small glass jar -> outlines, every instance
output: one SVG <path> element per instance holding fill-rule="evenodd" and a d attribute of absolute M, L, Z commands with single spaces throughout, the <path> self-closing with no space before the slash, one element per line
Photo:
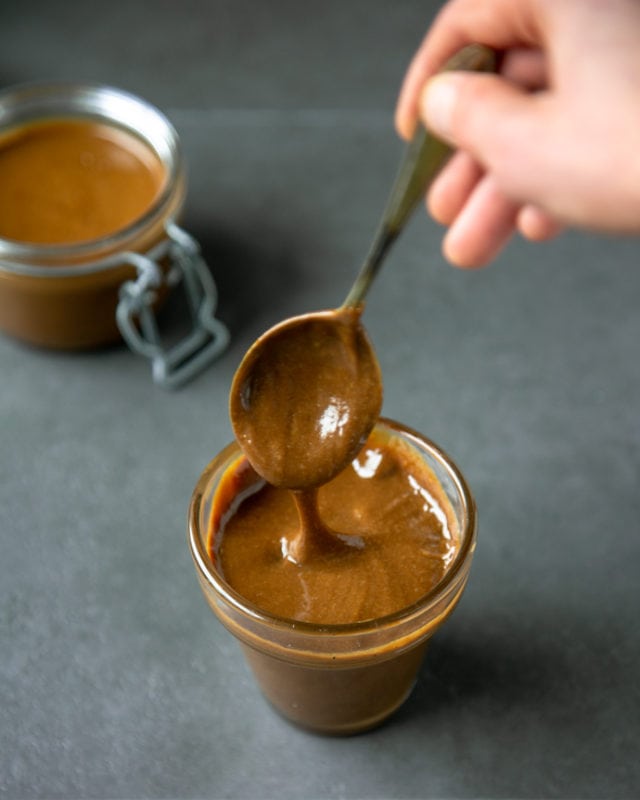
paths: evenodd
<path fill-rule="evenodd" d="M 242 453 L 237 443 L 232 443 L 219 453 L 203 472 L 193 492 L 188 516 L 189 544 L 201 588 L 209 605 L 223 625 L 238 639 L 263 693 L 277 711 L 294 723 L 320 733 L 335 735 L 354 734 L 377 726 L 393 713 L 411 693 L 429 639 L 451 613 L 459 600 L 467 582 L 476 540 L 477 522 L 475 504 L 467 483 L 454 462 L 431 441 L 399 423 L 384 419 L 379 421 L 378 428 L 399 438 L 414 449 L 435 474 L 451 504 L 459 532 L 459 550 L 441 581 L 416 603 L 386 617 L 351 624 L 323 625 L 291 620 L 274 616 L 248 602 L 224 581 L 209 555 L 208 540 L 212 502 L 224 472 Z"/>
<path fill-rule="evenodd" d="M 70 84 L 32 84 L 0 91 L 0 134 L 46 120 L 86 120 L 114 127 L 136 137 L 158 158 L 164 170 L 164 182 L 150 209 L 114 233 L 93 240 L 67 244 L 36 244 L 0 238 L 0 329 L 14 337 L 37 346 L 60 349 L 90 349 L 124 339 L 133 351 L 151 358 L 154 381 L 167 387 L 181 384 L 218 355 L 228 344 L 227 328 L 214 316 L 217 302 L 216 286 L 194 239 L 176 225 L 186 196 L 185 165 L 177 133 L 164 115 L 148 103 L 126 92 L 106 86 Z M 193 324 L 185 340 L 165 351 L 155 320 L 155 310 L 178 283 L 183 283 Z"/>

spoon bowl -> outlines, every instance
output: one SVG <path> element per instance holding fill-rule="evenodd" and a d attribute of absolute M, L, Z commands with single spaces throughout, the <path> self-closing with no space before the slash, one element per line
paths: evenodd
<path fill-rule="evenodd" d="M 361 448 L 379 416 L 382 404 L 382 382 L 379 364 L 368 336 L 360 320 L 361 308 L 345 307 L 337 310 L 312 313 L 285 320 L 262 335 L 248 351 L 234 377 L 230 394 L 230 415 L 236 438 L 256 471 L 272 485 L 292 489 L 305 489 L 326 483 L 353 460 Z"/>

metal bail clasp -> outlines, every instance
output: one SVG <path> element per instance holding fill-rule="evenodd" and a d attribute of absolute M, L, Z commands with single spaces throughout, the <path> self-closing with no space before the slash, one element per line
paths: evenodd
<path fill-rule="evenodd" d="M 166 226 L 167 237 L 144 255 L 132 252 L 124 254 L 121 259 L 135 267 L 138 273 L 136 280 L 126 281 L 120 288 L 120 297 L 116 312 L 116 320 L 122 336 L 132 351 L 151 359 L 153 382 L 165 388 L 175 388 L 182 385 L 199 373 L 224 351 L 229 341 L 229 332 L 225 325 L 215 317 L 217 290 L 213 279 L 202 257 L 197 241 L 173 222 Z M 159 288 L 164 284 L 173 287 L 183 282 L 192 323 L 191 333 L 167 350 L 162 345 L 153 305 Z M 169 269 L 164 271 L 158 262 L 163 259 L 168 260 Z"/>

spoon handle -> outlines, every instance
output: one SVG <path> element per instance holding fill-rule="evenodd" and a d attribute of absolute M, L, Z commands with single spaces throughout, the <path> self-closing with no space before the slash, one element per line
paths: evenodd
<path fill-rule="evenodd" d="M 424 196 L 429 185 L 453 153 L 452 148 L 428 132 L 422 124 L 418 123 L 416 130 L 407 147 L 369 253 L 343 305 L 349 307 L 359 306 L 363 301 L 388 249 L 402 229 L 418 203 Z M 497 55 L 489 48 L 476 43 L 462 49 L 445 64 L 443 71 L 461 70 L 490 72 L 495 70 Z"/>

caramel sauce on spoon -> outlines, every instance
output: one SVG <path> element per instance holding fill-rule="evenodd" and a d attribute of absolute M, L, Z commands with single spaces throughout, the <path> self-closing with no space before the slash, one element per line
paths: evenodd
<path fill-rule="evenodd" d="M 419 125 L 406 151 L 368 254 L 343 305 L 338 309 L 308 314 L 288 319 L 264 333 L 247 352 L 234 378 L 230 395 L 230 416 L 236 438 L 255 471 L 274 487 L 295 490 L 301 528 L 298 536 L 285 543 L 283 558 L 301 564 L 334 554 L 359 543 L 324 527 L 317 508 L 316 489 L 336 477 L 357 456 L 379 417 L 382 404 L 382 380 L 378 362 L 361 321 L 364 298 L 387 253 L 436 174 L 451 155 L 451 149 Z M 496 64 L 493 52 L 481 45 L 472 45 L 459 52 L 444 68 L 448 69 L 492 70 Z"/>

